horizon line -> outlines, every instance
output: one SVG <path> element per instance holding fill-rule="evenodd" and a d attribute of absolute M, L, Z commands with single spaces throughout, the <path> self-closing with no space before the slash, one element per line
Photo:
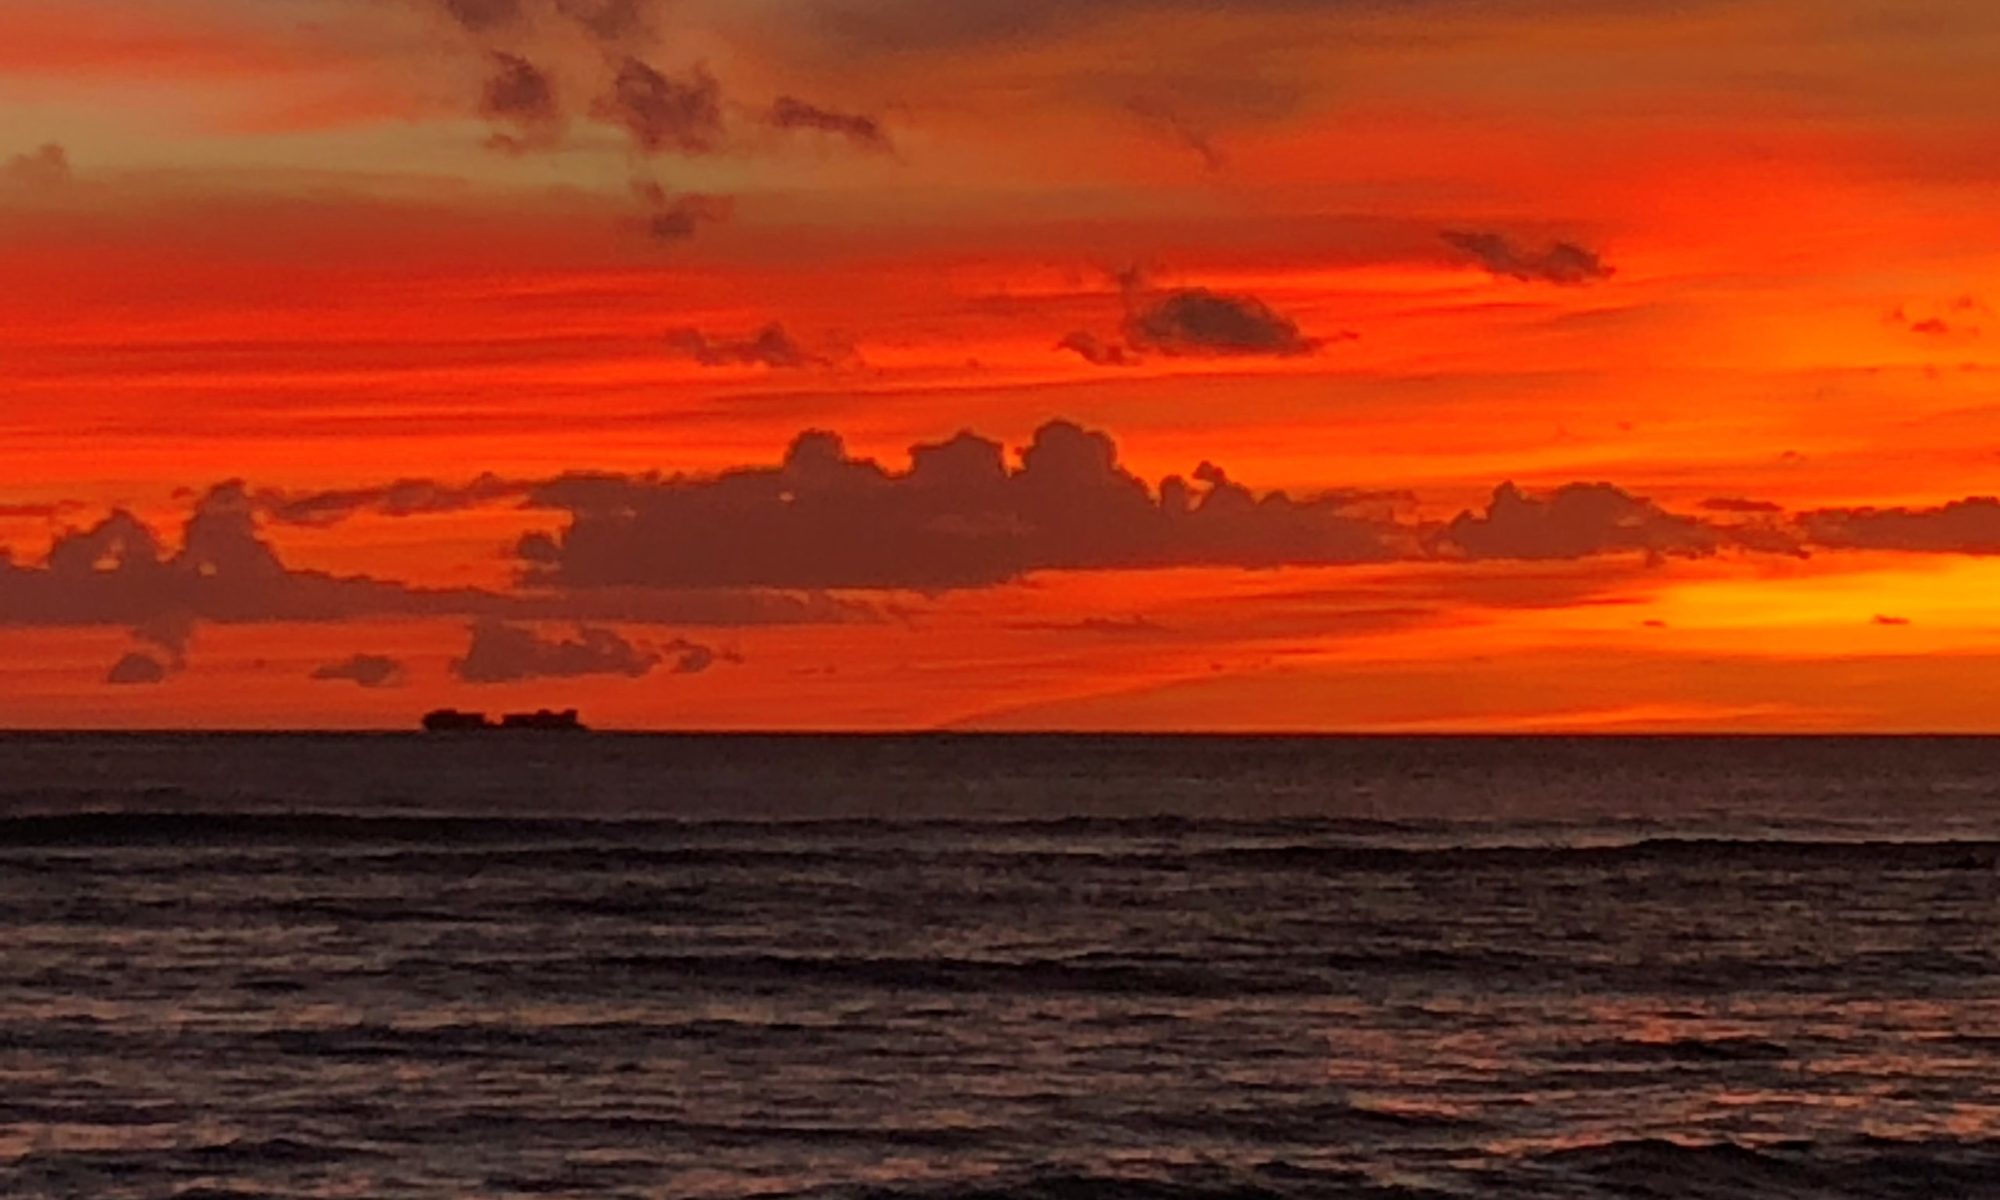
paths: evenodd
<path fill-rule="evenodd" d="M 1682 730 L 1482 729 L 1367 730 L 1224 729 L 1132 730 L 1090 728 L 973 729 L 824 727 L 820 728 L 586 728 L 574 730 L 502 729 L 433 732 L 414 727 L 105 727 L 75 726 L 71 727 L 0 727 L 0 738 L 41 737 L 153 737 L 186 736 L 253 737 L 397 737 L 444 742 L 483 742 L 495 740 L 578 741 L 594 737 L 637 738 L 846 739 L 861 740 L 922 739 L 989 740 L 1052 738 L 1096 739 L 1273 740 L 1480 740 L 1511 741 L 1598 740 L 2000 740 L 2000 730 L 1755 730 L 1687 729 Z"/>

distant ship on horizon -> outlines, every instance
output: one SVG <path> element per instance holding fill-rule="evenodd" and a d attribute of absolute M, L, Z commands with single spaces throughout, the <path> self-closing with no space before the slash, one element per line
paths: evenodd
<path fill-rule="evenodd" d="M 530 713 L 505 713 L 498 722 L 491 721 L 484 712 L 441 709 L 426 714 L 422 720 L 423 730 L 433 733 L 511 731 L 540 732 L 588 732 L 576 709 L 556 711 L 543 709 Z"/>

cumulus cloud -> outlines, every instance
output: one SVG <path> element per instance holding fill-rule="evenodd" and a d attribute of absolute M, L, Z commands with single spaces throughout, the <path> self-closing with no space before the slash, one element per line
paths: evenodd
<path fill-rule="evenodd" d="M 0 551 L 0 626 L 127 629 L 136 641 L 118 676 L 137 680 L 181 670 L 199 627 L 209 623 L 336 622 L 379 615 L 470 621 L 475 636 L 458 669 L 465 679 L 490 680 L 576 673 L 701 673 L 730 656 L 698 642 L 636 643 L 615 628 L 830 623 L 885 620 L 886 601 L 842 592 L 939 592 L 1012 583 L 1041 572 L 1203 567 L 1264 568 L 1406 561 L 1452 562 L 1581 560 L 1606 555 L 1656 560 L 1737 553 L 1867 550 L 2000 555 L 2000 499 L 1979 496 L 1930 507 L 1824 508 L 1790 516 L 1765 501 L 1713 498 L 1684 514 L 1609 483 L 1576 483 L 1536 493 L 1503 484 L 1485 505 L 1446 522 L 1424 519 L 1410 496 L 1336 490 L 1300 497 L 1251 489 L 1211 462 L 1153 484 L 1125 469 L 1108 434 L 1054 420 L 1016 452 L 969 432 L 912 448 L 908 465 L 894 468 L 851 453 L 835 433 L 804 432 L 776 463 L 699 476 L 579 474 L 504 483 L 488 476 L 459 488 L 420 481 L 295 495 L 224 483 L 201 494 L 175 540 L 123 510 L 58 535 L 42 562 L 29 564 Z M 360 511 L 409 516 L 501 496 L 549 524 L 513 544 L 518 579 L 513 589 L 434 588 L 292 568 L 263 536 L 259 522 L 323 525 Z M 393 660 L 360 655 L 315 669 L 313 678 L 376 686 L 394 676 Z M 1142 633 L 1141 625 L 1094 620 L 1073 628 L 1101 634 Z M 545 636 L 559 622 L 575 634 Z"/>
<path fill-rule="evenodd" d="M 551 146 L 560 140 L 563 118 L 553 84 L 548 75 L 527 60 L 516 55 L 496 52 L 493 56 L 493 70 L 485 86 L 480 107 L 481 114 L 506 131 L 495 133 L 488 143 L 493 148 L 515 153 Z"/>
<path fill-rule="evenodd" d="M 839 623 L 880 619 L 871 605 L 824 595 L 726 589 L 595 588 L 582 595 L 549 588 L 507 593 L 468 588 L 434 589 L 363 577 L 346 577 L 287 567 L 258 530 L 259 504 L 244 484 L 233 482 L 212 487 L 197 502 L 176 550 L 130 512 L 116 511 L 88 527 L 59 534 L 43 562 L 29 565 L 0 552 L 0 627 L 123 627 L 178 667 L 199 623 L 335 622 L 367 616 L 464 617 L 517 620 L 580 620 L 715 626 Z"/>
<path fill-rule="evenodd" d="M 1462 513 L 1441 531 L 1434 544 L 1444 556 L 1471 559 L 1555 560 L 1634 551 L 1661 557 L 1693 557 L 1713 554 L 1730 542 L 1726 532 L 1696 518 L 1670 513 L 1651 501 L 1605 483 L 1572 483 L 1542 495 L 1531 495 L 1509 482 L 1496 489 L 1484 513 Z"/>
<path fill-rule="evenodd" d="M 464 656 L 451 662 L 452 673 L 463 682 L 486 684 L 517 682 L 531 679 L 605 676 L 644 677 L 663 662 L 660 652 L 639 648 L 611 629 L 579 625 L 574 637 L 545 637 L 532 628 L 485 620 L 473 626 L 470 646 Z"/>
<path fill-rule="evenodd" d="M 893 153 L 893 143 L 879 120 L 869 116 L 847 113 L 818 106 L 786 94 L 778 98 L 767 113 L 766 120 L 771 127 L 789 131 L 801 130 L 814 131 L 840 137 L 860 149 L 884 153 Z"/>
<path fill-rule="evenodd" d="M 165 682 L 170 672 L 166 665 L 150 655 L 139 652 L 131 652 L 120 658 L 108 671 L 104 681 L 109 684 L 125 686 L 154 685 Z"/>
<path fill-rule="evenodd" d="M 197 621 L 314 621 L 386 613 L 446 612 L 472 604 L 503 602 L 501 597 L 472 592 L 427 591 L 363 578 L 340 578 L 318 572 L 289 570 L 256 531 L 255 505 L 242 483 L 217 485 L 202 496 L 182 529 L 180 549 L 170 554 L 153 531 L 128 512 L 116 511 L 95 525 L 59 535 L 39 568 L 0 560 L 0 625 L 123 625 L 178 660 Z"/>
<path fill-rule="evenodd" d="M 704 66 L 696 66 L 684 77 L 669 76 L 638 58 L 626 58 L 619 67 L 610 93 L 600 99 L 594 111 L 598 117 L 626 129 L 639 151 L 648 154 L 676 153 L 688 155 L 711 154 L 720 148 L 725 133 L 720 85 Z"/>
<path fill-rule="evenodd" d="M 1597 253 L 1574 243 L 1558 242 L 1545 249 L 1533 250 L 1500 233 L 1452 231 L 1442 234 L 1444 241 L 1494 276 L 1524 281 L 1576 286 L 1607 280 L 1615 274 L 1615 269 L 1605 263 Z"/>
<path fill-rule="evenodd" d="M 1809 542 L 1826 548 L 1884 550 L 1983 555 L 2000 554 L 2000 498 L 1972 497 L 1933 507 L 1868 507 L 1819 509 L 1800 514 L 1796 522 Z"/>
<path fill-rule="evenodd" d="M 705 225 L 725 222 L 733 215 L 734 203 L 731 198 L 699 194 L 671 194 L 656 182 L 640 181 L 634 184 L 634 191 L 646 209 L 644 227 L 649 236 L 658 241 L 675 242 L 690 239 Z"/>
<path fill-rule="evenodd" d="M 72 181 L 72 170 L 68 153 L 64 147 L 55 143 L 47 143 L 32 152 L 13 156 L 0 166 L 0 180 L 19 187 L 35 189 L 51 189 L 63 187 Z"/>
<path fill-rule="evenodd" d="M 1296 357 L 1314 353 L 1323 343 L 1304 335 L 1297 324 L 1254 296 L 1222 293 L 1200 288 L 1186 288 L 1136 296 L 1124 327 L 1126 341 L 1133 347 L 1172 356 L 1207 357 L 1242 356 Z"/>
<path fill-rule="evenodd" d="M 778 323 L 773 323 L 745 338 L 712 337 L 697 329 L 687 328 L 671 331 L 666 340 L 670 349 L 705 366 L 714 367 L 757 365 L 778 369 L 798 369 L 829 364 L 829 359 L 810 352 Z"/>
<path fill-rule="evenodd" d="M 1206 462 L 1189 479 L 1168 478 L 1155 490 L 1120 466 L 1110 437 L 1060 420 L 1041 427 L 1013 466 L 999 444 L 969 433 L 912 449 L 910 468 L 898 472 L 848 454 L 839 436 L 822 430 L 801 434 L 777 466 L 734 470 L 712 478 L 560 480 L 532 496 L 530 504 L 568 510 L 571 522 L 560 532 L 528 535 L 518 546 L 530 582 L 572 589 L 622 586 L 944 590 L 1008 582 L 1038 570 L 1080 570 L 1199 565 L 1266 566 L 1376 561 L 1396 556 L 1400 530 L 1351 513 L 1344 500 L 1254 493 Z"/>
<path fill-rule="evenodd" d="M 337 682 L 350 682 L 367 689 L 380 689 L 394 686 L 403 682 L 404 666 L 397 660 L 387 656 L 358 653 L 347 659 L 319 666 L 311 672 L 309 678 L 316 681 Z"/>
<path fill-rule="evenodd" d="M 1074 353 L 1092 365 L 1110 367 L 1122 367 L 1138 365 L 1139 360 L 1124 344 L 1104 340 L 1093 333 L 1081 330 L 1070 333 L 1057 343 L 1056 348 Z"/>

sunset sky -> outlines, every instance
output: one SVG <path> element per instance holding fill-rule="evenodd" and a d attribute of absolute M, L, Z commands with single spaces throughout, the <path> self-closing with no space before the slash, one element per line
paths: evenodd
<path fill-rule="evenodd" d="M 3 0 L 0 43 L 0 726 L 409 727 L 426 708 L 578 707 L 600 727 L 1474 731 L 2000 730 L 2000 200 L 2000 4 L 1957 0 Z"/>

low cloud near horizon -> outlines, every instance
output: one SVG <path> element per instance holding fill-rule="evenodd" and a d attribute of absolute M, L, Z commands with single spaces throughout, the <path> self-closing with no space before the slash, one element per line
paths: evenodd
<path fill-rule="evenodd" d="M 640 646 L 612 629 L 578 625 L 573 634 L 545 634 L 533 628 L 485 620 L 474 626 L 466 654 L 450 663 L 453 676 L 466 683 L 497 684 L 542 679 L 566 679 L 594 676 L 644 677 L 665 663 L 673 674 L 700 674 L 712 665 L 717 657 L 711 648 L 679 638 L 663 647 Z"/>
<path fill-rule="evenodd" d="M 325 682 L 351 682 L 365 689 L 379 689 L 395 686 L 403 681 L 405 673 L 403 663 L 388 656 L 358 653 L 342 661 L 322 665 L 311 672 L 310 679 Z"/>
<path fill-rule="evenodd" d="M 652 643 L 613 626 L 660 629 L 881 622 L 904 604 L 895 594 L 930 595 L 1015 584 L 1040 573 L 1199 568 L 1250 570 L 1358 565 L 1666 559 L 1865 551 L 2000 556 L 2000 500 L 1977 496 L 1926 507 L 1785 509 L 1768 501 L 1728 496 L 1680 512 L 1605 481 L 1533 489 L 1501 484 L 1486 503 L 1445 519 L 1422 517 L 1419 499 L 1340 489 L 1300 494 L 1255 489 L 1209 461 L 1186 474 L 1149 482 L 1126 468 L 1110 435 L 1067 421 L 1049 421 L 1018 451 L 971 433 L 913 447 L 906 467 L 857 456 L 832 432 L 803 432 L 777 463 L 700 476 L 570 474 L 533 481 L 484 475 L 460 486 L 420 479 L 302 494 L 257 489 L 236 481 L 215 485 L 197 497 L 176 544 L 126 510 L 59 534 L 39 564 L 0 554 L 0 628 L 123 627 L 140 644 L 106 675 L 115 684 L 160 683 L 183 667 L 201 624 L 335 623 L 378 616 L 471 621 L 472 641 L 454 669 L 475 683 L 578 674 L 702 673 L 724 657 L 710 645 L 678 635 Z M 504 507 L 554 518 L 514 544 L 520 579 L 511 589 L 431 588 L 363 575 L 345 576 L 288 566 L 265 527 L 327 527 L 357 518 L 434 517 L 483 507 Z M 314 668 L 312 678 L 381 688 L 401 679 L 401 663 L 365 653 Z"/>

